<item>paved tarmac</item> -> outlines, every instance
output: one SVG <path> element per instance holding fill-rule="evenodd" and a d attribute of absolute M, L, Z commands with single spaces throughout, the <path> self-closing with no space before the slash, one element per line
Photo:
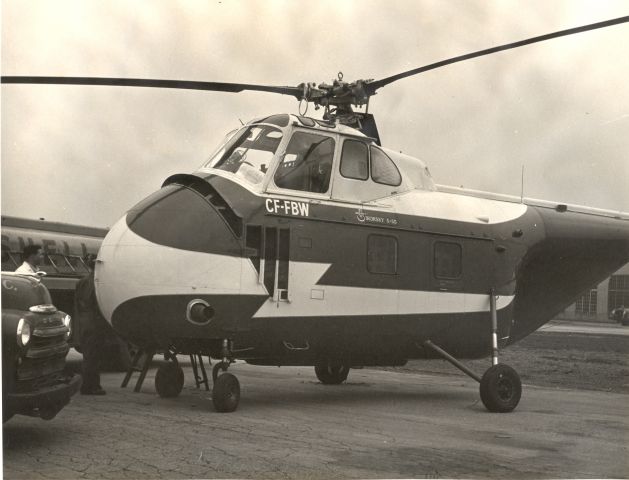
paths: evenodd
<path fill-rule="evenodd" d="M 78 396 L 51 422 L 17 416 L 4 425 L 4 474 L 6 479 L 75 478 L 436 478 L 448 477 L 499 478 L 626 478 L 629 473 L 629 398 L 622 394 L 525 386 L 522 401 L 515 412 L 508 414 L 489 414 L 480 403 L 477 384 L 468 378 L 375 370 L 351 370 L 347 385 L 325 386 L 318 383 L 311 368 L 283 367 L 253 367 L 239 362 L 229 369 L 241 380 L 242 396 L 239 411 L 223 415 L 212 410 L 209 392 L 195 390 L 190 368 L 185 365 L 186 387 L 177 399 L 161 399 L 154 393 L 152 368 L 141 392 L 118 388 L 123 374 L 105 373 L 102 383 L 109 393 L 102 397 Z M 77 363 L 78 354 L 73 354 L 71 363 Z"/>
<path fill-rule="evenodd" d="M 539 332 L 564 333 L 577 333 L 597 335 L 610 335 L 629 336 L 629 327 L 614 323 L 577 322 L 559 321 L 554 321 L 540 327 L 537 331 Z"/>

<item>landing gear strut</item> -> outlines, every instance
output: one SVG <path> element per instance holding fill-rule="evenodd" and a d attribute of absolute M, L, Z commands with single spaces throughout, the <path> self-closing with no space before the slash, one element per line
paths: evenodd
<path fill-rule="evenodd" d="M 490 296 L 491 328 L 492 360 L 492 366 L 480 377 L 466 366 L 429 340 L 423 341 L 423 346 L 429 348 L 459 369 L 480 383 L 480 397 L 485 407 L 491 412 L 503 413 L 510 412 L 515 409 L 521 399 L 522 387 L 520 377 L 514 369 L 507 365 L 498 363 L 497 318 L 496 297 L 492 289 Z"/>
<path fill-rule="evenodd" d="M 212 400 L 216 411 L 221 412 L 232 412 L 236 410 L 238 406 L 240 397 L 240 387 L 238 379 L 233 374 L 226 372 L 232 360 L 232 342 L 225 338 L 222 345 L 222 361 L 215 365 L 212 372 L 213 381 Z"/>
<path fill-rule="evenodd" d="M 222 361 L 216 364 L 215 364 L 212 370 L 212 378 L 213 382 L 216 382 L 220 372 L 226 372 L 229 366 L 229 362 L 226 362 Z"/>

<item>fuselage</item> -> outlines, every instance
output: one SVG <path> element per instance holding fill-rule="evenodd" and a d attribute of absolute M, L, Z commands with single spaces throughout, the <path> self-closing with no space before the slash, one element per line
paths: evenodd
<path fill-rule="evenodd" d="M 422 161 L 376 146 L 373 141 L 354 130 L 287 115 L 278 115 L 250 123 L 231 136 L 196 173 L 171 176 L 161 189 L 134 207 L 110 230 L 101 247 L 96 271 L 97 293 L 101 309 L 115 329 L 137 344 L 219 356 L 221 339 L 233 339 L 235 356 L 258 364 L 313 364 L 325 357 L 353 365 L 392 365 L 431 355 L 420 346 L 427 338 L 459 357 L 480 357 L 490 354 L 490 294 L 496 294 L 500 343 L 506 345 L 525 337 L 566 307 L 584 290 L 629 261 L 629 220 L 606 212 L 578 211 L 554 205 L 532 205 L 437 188 Z M 208 306 L 204 317 L 194 317 L 195 305 Z"/>
<path fill-rule="evenodd" d="M 47 274 L 42 280 L 50 292 L 56 307 L 63 311 L 70 313 L 74 311 L 74 293 L 76 284 L 78 280 L 89 273 L 89 269 L 83 260 L 87 254 L 96 255 L 107 232 L 105 228 L 96 228 L 87 226 L 7 216 L 2 215 L 2 271 L 14 271 L 22 262 L 22 252 L 25 246 L 34 244 L 41 245 L 44 251 L 43 263 L 39 268 Z"/>

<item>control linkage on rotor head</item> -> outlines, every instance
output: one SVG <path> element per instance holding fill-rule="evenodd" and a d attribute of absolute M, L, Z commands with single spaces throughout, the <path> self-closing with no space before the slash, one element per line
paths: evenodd
<path fill-rule="evenodd" d="M 326 108 L 335 107 L 341 112 L 346 113 L 352 112 L 351 107 L 355 106 L 359 107 L 368 104 L 369 98 L 375 91 L 370 92 L 367 86 L 374 79 L 364 80 L 358 80 L 350 83 L 343 81 L 343 75 L 340 71 L 337 79 L 333 80 L 332 84 L 322 83 L 317 86 L 315 82 L 309 83 L 302 83 L 297 87 L 304 90 L 300 100 L 314 103 L 316 108 L 322 106 Z"/>
<path fill-rule="evenodd" d="M 322 83 L 318 85 L 314 83 L 303 83 L 296 87 L 303 92 L 297 97 L 300 102 L 314 103 L 316 109 L 322 107 L 326 108 L 322 119 L 332 122 L 336 122 L 355 128 L 372 137 L 380 144 L 379 137 L 373 116 L 368 114 L 369 99 L 371 95 L 375 95 L 375 89 L 370 89 L 369 86 L 373 79 L 348 82 L 343 81 L 343 73 L 339 71 L 337 79 L 333 80 L 332 84 Z M 365 112 L 354 112 L 352 107 L 359 107 L 366 105 Z M 365 131 L 365 122 L 373 125 Z"/>

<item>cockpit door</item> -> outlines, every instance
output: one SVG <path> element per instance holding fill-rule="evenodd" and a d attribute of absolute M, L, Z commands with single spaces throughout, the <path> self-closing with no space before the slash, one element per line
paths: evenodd
<path fill-rule="evenodd" d="M 326 199 L 330 198 L 332 176 L 337 140 L 337 135 L 305 130 L 294 130 L 285 151 L 281 154 L 272 177 L 267 187 L 267 193 L 278 193 L 285 195 L 297 196 L 316 199 Z"/>

